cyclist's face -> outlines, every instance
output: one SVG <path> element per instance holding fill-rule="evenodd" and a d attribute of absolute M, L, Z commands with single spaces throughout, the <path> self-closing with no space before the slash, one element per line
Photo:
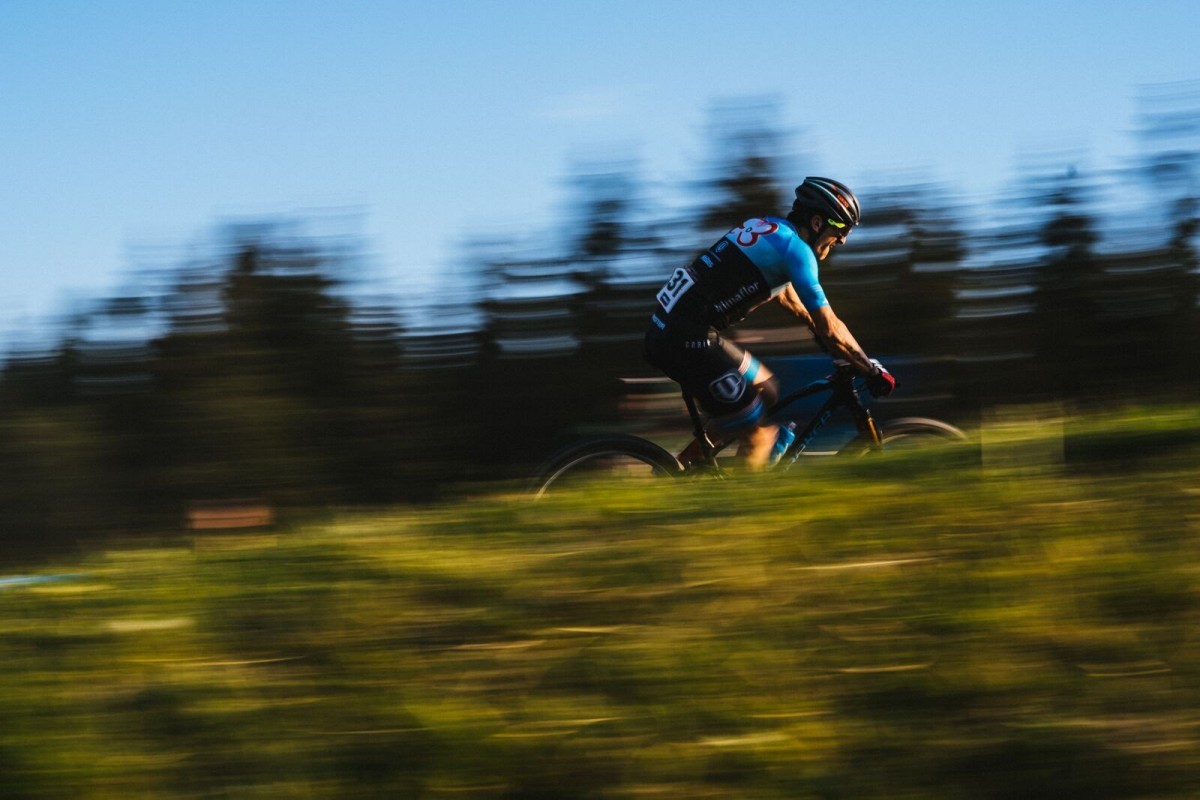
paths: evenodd
<path fill-rule="evenodd" d="M 845 242 L 850 230 L 849 227 L 839 229 L 829 224 L 825 219 L 818 217 L 813 217 L 813 224 L 816 231 L 816 238 L 813 244 L 813 250 L 819 261 L 828 257 L 833 248 L 839 246 Z"/>

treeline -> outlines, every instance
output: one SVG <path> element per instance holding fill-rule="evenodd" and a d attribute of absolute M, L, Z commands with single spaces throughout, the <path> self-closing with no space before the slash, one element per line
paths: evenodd
<path fill-rule="evenodd" d="M 760 116 L 751 124 L 716 125 L 708 183 L 694 189 L 704 204 L 683 214 L 657 214 L 642 201 L 637 170 L 630 166 L 576 170 L 571 237 L 555 257 L 529 257 L 518 244 L 477 244 L 463 266 L 478 289 L 405 311 L 362 290 L 347 251 L 267 224 L 227 228 L 212 255 L 177 265 L 159 286 L 107 300 L 73 320 L 51 346 L 11 354 L 0 378 L 0 524 L 6 543 L 136 530 L 178 528 L 189 505 L 245 499 L 278 508 L 427 501 L 483 479 L 519 476 L 565 438 L 591 426 L 632 424 L 622 378 L 653 376 L 641 359 L 641 340 L 656 289 L 673 267 L 745 217 L 787 210 L 792 186 L 810 170 L 787 166 L 787 136 Z M 1192 398 L 1200 386 L 1197 239 L 1200 115 L 1183 115 L 1192 127 L 1179 146 L 1180 115 L 1150 103 L 1144 122 L 1142 163 L 1118 176 L 1088 175 L 1061 164 L 1023 176 L 1014 195 L 992 203 L 984 222 L 968 222 L 962 198 L 937 185 L 861 189 L 866 222 L 822 268 L 822 281 L 835 306 L 870 353 L 939 365 L 931 380 L 962 415 L 991 404 L 1056 399 L 1087 403 Z M 817 352 L 811 341 L 766 334 L 794 327 L 768 309 L 753 316 L 742 333 L 766 357 Z M 903 388 L 913 396 L 929 391 L 900 373 Z"/>

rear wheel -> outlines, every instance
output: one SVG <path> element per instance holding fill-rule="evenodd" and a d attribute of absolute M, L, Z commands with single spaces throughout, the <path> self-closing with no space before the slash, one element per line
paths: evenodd
<path fill-rule="evenodd" d="M 540 468 L 531 484 L 531 492 L 537 500 L 549 494 L 598 483 L 610 487 L 641 484 L 682 474 L 683 468 L 675 457 L 661 447 L 647 440 L 627 435 L 611 435 L 586 439 L 568 447 L 553 456 Z"/>

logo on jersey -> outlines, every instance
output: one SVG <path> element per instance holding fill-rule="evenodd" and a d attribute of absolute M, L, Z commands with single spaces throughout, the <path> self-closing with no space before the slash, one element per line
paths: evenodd
<path fill-rule="evenodd" d="M 752 247 L 761 236 L 772 234 L 778 230 L 778 224 L 762 219 L 754 219 L 746 222 L 742 227 L 733 229 L 729 235 L 736 235 L 736 242 L 743 247 Z"/>
<path fill-rule="evenodd" d="M 713 309 L 719 313 L 724 313 L 729 310 L 742 301 L 760 291 L 760 284 L 757 280 L 747 285 L 741 286 L 734 295 L 722 301 L 717 302 L 713 304 Z"/>
<path fill-rule="evenodd" d="M 683 294 L 694 285 L 695 280 L 691 272 L 685 268 L 677 268 L 657 295 L 657 300 L 665 312 L 669 313 Z"/>
<path fill-rule="evenodd" d="M 726 403 L 733 403 L 740 399 L 744 393 L 747 385 L 744 376 L 739 372 L 734 370 L 726 373 L 710 383 L 709 388 L 714 398 Z"/>

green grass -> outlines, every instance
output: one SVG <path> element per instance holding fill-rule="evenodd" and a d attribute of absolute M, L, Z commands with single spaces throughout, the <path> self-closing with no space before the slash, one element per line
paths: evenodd
<path fill-rule="evenodd" d="M 939 454 L 818 463 L 798 473 L 752 480 L 677 482 L 613 495 L 600 488 L 536 504 L 500 492 L 421 511 L 354 513 L 269 536 L 214 536 L 155 547 L 126 545 L 46 568 L 69 577 L 48 583 L 7 585 L 0 597 L 0 798 L 258 797 L 1183 798 L 1200 794 L 1200 460 L 1193 440 L 1198 413 L 1188 409 L 1094 418 L 1067 430 L 1068 442 L 1152 442 L 1154 454 L 1129 463 L 1092 447 L 1083 469 L 1018 456 L 1051 433 L 1037 426 L 994 447 L 1014 447 L 1018 457 L 988 459 L 989 469 L 965 468 Z"/>

